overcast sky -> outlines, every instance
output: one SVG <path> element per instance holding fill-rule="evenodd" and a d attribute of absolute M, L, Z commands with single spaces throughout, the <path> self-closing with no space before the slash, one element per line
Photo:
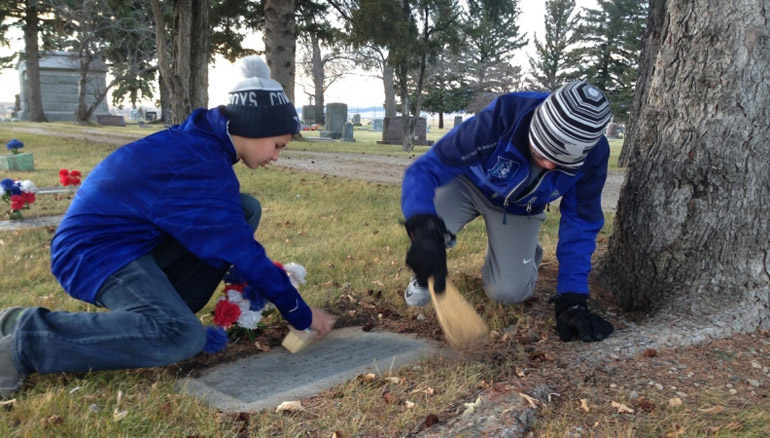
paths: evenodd
<path fill-rule="evenodd" d="M 351 75 L 333 84 L 325 94 L 325 102 L 339 102 L 346 103 L 350 109 L 357 107 L 380 106 L 384 99 L 381 80 L 369 77 L 362 72 L 356 75 Z M 533 35 L 536 34 L 541 41 L 544 34 L 545 1 L 540 0 L 526 0 L 518 2 L 521 12 L 519 21 L 520 31 L 526 35 L 530 43 L 526 50 L 520 51 L 514 58 L 514 63 L 521 65 L 528 69 L 527 53 L 533 53 Z M 209 107 L 226 103 L 228 90 L 241 78 L 237 66 L 218 58 L 209 71 Z M 0 102 L 13 102 L 15 94 L 19 93 L 19 78 L 15 69 L 7 69 L 0 72 L 0 83 L 4 84 L 0 90 Z M 309 103 L 302 86 L 310 82 L 298 76 L 295 89 L 295 105 L 300 107 Z M 247 39 L 247 46 L 259 50 L 264 48 L 260 37 L 256 36 Z M 577 0 L 577 11 L 582 7 L 592 7 L 596 5 L 596 0 Z M 17 31 L 14 46 L 18 47 L 22 45 L 20 39 L 21 35 Z M 1 47 L 0 55 L 11 54 L 11 48 Z"/>

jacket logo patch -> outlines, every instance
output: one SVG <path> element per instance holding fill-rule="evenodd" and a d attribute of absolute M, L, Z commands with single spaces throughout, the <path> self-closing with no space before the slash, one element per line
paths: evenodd
<path fill-rule="evenodd" d="M 510 176 L 510 172 L 513 166 L 513 160 L 497 156 L 498 161 L 494 167 L 489 170 L 489 174 L 497 178 L 502 179 L 506 179 Z"/>
<path fill-rule="evenodd" d="M 549 198 L 557 198 L 561 195 L 559 191 L 557 190 L 556 190 L 552 192 Z"/>

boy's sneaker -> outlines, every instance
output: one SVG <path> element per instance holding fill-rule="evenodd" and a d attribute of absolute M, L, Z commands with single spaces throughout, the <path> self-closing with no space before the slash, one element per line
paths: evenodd
<path fill-rule="evenodd" d="M 423 287 L 418 284 L 416 277 L 412 277 L 404 293 L 404 298 L 408 306 L 413 307 L 421 307 L 426 305 L 430 300 L 430 292 L 428 287 Z"/>
<path fill-rule="evenodd" d="M 17 390 L 21 385 L 23 381 L 23 376 L 16 368 L 11 355 L 11 348 L 13 339 L 11 335 L 0 337 L 0 400 L 5 399 Z"/>
<path fill-rule="evenodd" d="M 19 307 L 15 307 L 0 310 L 0 400 L 7 398 L 19 388 L 23 381 L 23 375 L 17 370 L 12 358 L 11 352 L 13 337 L 11 334 L 17 318 L 24 309 Z"/>

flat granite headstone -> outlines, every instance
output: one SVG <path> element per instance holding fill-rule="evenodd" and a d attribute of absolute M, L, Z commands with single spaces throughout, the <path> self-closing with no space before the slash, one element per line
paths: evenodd
<path fill-rule="evenodd" d="M 296 354 L 292 354 L 280 347 L 268 353 L 242 359 L 235 362 L 216 366 L 199 378 L 186 378 L 179 381 L 182 390 L 201 398 L 214 407 L 224 412 L 242 412 L 257 411 L 274 408 L 284 401 L 290 401 L 315 395 L 329 388 L 348 381 L 365 372 L 383 373 L 436 353 L 438 349 L 428 341 L 405 335 L 373 331 L 365 332 L 359 327 L 349 327 L 334 331 L 325 338 L 310 345 Z"/>

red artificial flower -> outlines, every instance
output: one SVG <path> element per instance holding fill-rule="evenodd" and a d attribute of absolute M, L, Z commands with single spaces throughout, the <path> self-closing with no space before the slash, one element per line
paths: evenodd
<path fill-rule="evenodd" d="M 66 169 L 62 169 L 59 171 L 60 183 L 64 186 L 77 185 L 81 185 L 81 172 L 77 170 L 73 169 L 71 172 Z"/>
<path fill-rule="evenodd" d="M 214 313 L 214 323 L 218 326 L 227 328 L 233 325 L 237 321 L 241 314 L 241 311 L 238 305 L 226 300 L 221 300 L 217 302 Z"/>
<path fill-rule="evenodd" d="M 11 197 L 11 209 L 14 210 L 21 210 L 25 205 L 25 200 L 24 196 L 20 195 L 14 195 L 12 196 Z"/>
<path fill-rule="evenodd" d="M 24 200 L 25 204 L 30 204 L 34 203 L 36 199 L 35 194 L 36 193 L 28 192 L 23 192 L 21 196 L 25 199 Z"/>
<path fill-rule="evenodd" d="M 246 283 L 235 283 L 233 284 L 226 284 L 224 290 L 225 292 L 229 290 L 235 290 L 239 292 L 243 293 L 246 285 L 248 284 Z"/>

